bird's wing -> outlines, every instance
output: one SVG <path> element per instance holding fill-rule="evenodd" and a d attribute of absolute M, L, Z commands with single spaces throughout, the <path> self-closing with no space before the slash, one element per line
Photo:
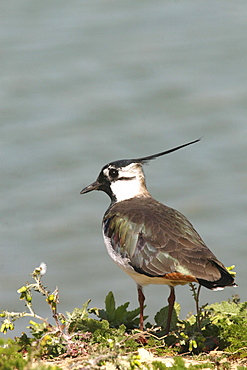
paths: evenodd
<path fill-rule="evenodd" d="M 218 281 L 221 277 L 221 273 L 216 265 L 218 265 L 225 270 L 224 266 L 207 247 L 186 217 L 177 211 L 160 203 L 152 201 L 148 198 L 138 198 L 120 202 L 113 205 L 106 213 L 103 222 L 105 235 L 111 240 L 112 249 L 123 258 L 127 258 L 130 264 L 137 272 L 151 276 L 163 276 L 170 273 L 177 272 L 185 275 L 189 275 L 209 281 Z"/>

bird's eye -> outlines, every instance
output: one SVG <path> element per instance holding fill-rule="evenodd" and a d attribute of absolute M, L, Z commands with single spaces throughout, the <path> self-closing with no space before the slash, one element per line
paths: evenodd
<path fill-rule="evenodd" d="M 118 170 L 112 168 L 109 170 L 109 174 L 111 178 L 116 178 L 118 175 Z"/>

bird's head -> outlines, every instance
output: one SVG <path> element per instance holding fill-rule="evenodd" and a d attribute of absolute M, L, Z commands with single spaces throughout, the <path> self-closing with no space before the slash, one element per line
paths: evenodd
<path fill-rule="evenodd" d="M 199 141 L 200 139 L 184 144 L 160 153 L 136 159 L 131 159 L 119 160 L 106 164 L 102 169 L 96 181 L 84 188 L 80 193 L 84 194 L 94 190 L 99 190 L 103 191 L 109 195 L 112 202 L 118 202 L 138 196 L 148 197 L 150 195 L 146 187 L 145 178 L 142 165 L 158 157 L 172 152 Z"/>

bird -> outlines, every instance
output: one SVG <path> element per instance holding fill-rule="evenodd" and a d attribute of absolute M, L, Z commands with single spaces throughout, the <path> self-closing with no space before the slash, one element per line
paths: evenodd
<path fill-rule="evenodd" d="M 153 155 L 135 159 L 116 160 L 105 165 L 94 182 L 84 188 L 79 194 L 85 194 L 94 190 L 103 191 L 110 197 L 110 204 L 104 215 L 102 223 L 103 238 L 108 253 L 115 263 L 136 282 L 140 312 L 140 330 L 144 331 L 144 306 L 145 296 L 143 292 L 143 287 L 150 284 L 164 284 L 169 286 L 170 292 L 168 299 L 168 312 L 165 333 L 169 334 L 175 299 L 175 286 L 196 283 L 212 290 L 220 290 L 227 286 L 236 286 L 234 279 L 225 266 L 217 258 L 206 245 L 189 220 L 180 212 L 154 199 L 147 189 L 144 172 L 143 165 L 156 158 L 171 153 L 201 140 L 201 138 L 187 143 Z"/>

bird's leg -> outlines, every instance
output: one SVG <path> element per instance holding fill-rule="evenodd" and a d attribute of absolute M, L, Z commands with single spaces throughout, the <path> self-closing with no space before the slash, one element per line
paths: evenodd
<path fill-rule="evenodd" d="M 144 327 L 144 305 L 145 297 L 142 290 L 142 286 L 138 285 L 137 284 L 138 294 L 138 298 L 140 309 L 140 330 L 143 331 Z"/>
<path fill-rule="evenodd" d="M 171 322 L 173 309 L 175 300 L 175 291 L 174 287 L 170 286 L 170 294 L 168 298 L 169 307 L 168 308 L 168 312 L 167 323 L 165 331 L 165 334 L 168 334 L 170 330 L 170 326 Z"/>

